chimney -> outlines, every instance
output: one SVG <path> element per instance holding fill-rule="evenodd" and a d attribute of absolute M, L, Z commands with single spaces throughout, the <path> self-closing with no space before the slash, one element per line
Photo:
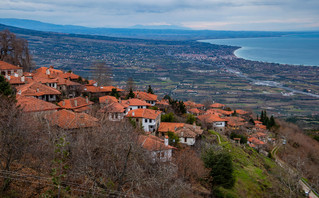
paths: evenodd
<path fill-rule="evenodd" d="M 8 75 L 7 78 L 9 81 L 11 77 Z"/>
<path fill-rule="evenodd" d="M 119 103 L 121 103 L 121 96 L 119 99 Z"/>
<path fill-rule="evenodd" d="M 88 105 L 89 101 L 88 96 L 86 96 L 86 102 Z"/>
<path fill-rule="evenodd" d="M 132 116 L 135 116 L 135 112 L 132 112 Z"/>
<path fill-rule="evenodd" d="M 37 87 L 36 92 L 39 92 L 39 88 L 38 89 Z"/>
<path fill-rule="evenodd" d="M 165 146 L 169 146 L 168 145 L 169 140 L 167 135 L 166 134 L 164 141 Z"/>
<path fill-rule="evenodd" d="M 64 107 L 65 105 L 65 101 L 63 99 L 62 104 Z"/>
<path fill-rule="evenodd" d="M 77 100 L 74 100 L 74 102 L 75 106 L 79 105 L 77 104 Z"/>
<path fill-rule="evenodd" d="M 184 135 L 184 132 L 181 132 L 181 137 L 185 136 Z"/>
<path fill-rule="evenodd" d="M 18 77 L 18 74 L 16 73 L 14 73 L 14 77 Z"/>
<path fill-rule="evenodd" d="M 21 78 L 21 82 L 25 82 L 25 76 L 22 76 Z"/>

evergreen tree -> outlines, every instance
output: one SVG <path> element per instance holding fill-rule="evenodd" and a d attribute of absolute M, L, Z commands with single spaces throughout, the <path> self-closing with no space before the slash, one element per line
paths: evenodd
<path fill-rule="evenodd" d="M 152 89 L 150 84 L 147 91 L 147 93 L 154 94 L 153 90 Z"/>
<path fill-rule="evenodd" d="M 13 95 L 13 90 L 11 88 L 10 84 L 8 83 L 3 75 L 0 75 L 0 96 L 2 95 L 6 96 L 10 96 Z"/>
<path fill-rule="evenodd" d="M 120 96 L 116 88 L 113 88 L 111 93 L 109 94 L 112 96 L 116 97 L 118 99 Z"/>
<path fill-rule="evenodd" d="M 235 109 L 234 112 L 233 111 L 232 116 L 237 116 L 237 113 Z"/>
<path fill-rule="evenodd" d="M 204 164 L 206 168 L 210 169 L 210 182 L 212 186 L 213 190 L 217 188 L 215 187 L 221 186 L 225 188 L 231 188 L 234 186 L 235 182 L 235 178 L 233 174 L 234 170 L 231 155 L 225 151 L 216 151 L 212 149 L 214 148 L 210 148 L 204 153 L 202 157 Z"/>
<path fill-rule="evenodd" d="M 196 121 L 196 117 L 194 115 L 190 114 L 188 114 L 187 117 L 186 123 L 191 124 L 192 124 Z"/>
<path fill-rule="evenodd" d="M 186 112 L 186 107 L 184 103 L 182 102 L 184 101 L 179 101 L 179 111 L 181 114 L 185 114 Z"/>
<path fill-rule="evenodd" d="M 126 99 L 134 98 L 135 96 L 134 92 L 133 91 L 131 87 L 129 93 L 126 97 Z"/>
<path fill-rule="evenodd" d="M 263 110 L 261 112 L 260 121 L 263 122 L 264 117 Z"/>

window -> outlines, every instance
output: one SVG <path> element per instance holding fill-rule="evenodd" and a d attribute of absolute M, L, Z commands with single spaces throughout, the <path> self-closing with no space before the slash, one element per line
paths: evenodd
<path fill-rule="evenodd" d="M 149 119 L 149 123 L 152 123 L 152 119 Z"/>
<path fill-rule="evenodd" d="M 145 119 L 145 123 L 147 123 L 147 119 Z"/>
<path fill-rule="evenodd" d="M 184 142 L 187 142 L 187 137 L 185 137 L 184 140 Z"/>
<path fill-rule="evenodd" d="M 129 109 L 132 110 L 132 108 Z"/>

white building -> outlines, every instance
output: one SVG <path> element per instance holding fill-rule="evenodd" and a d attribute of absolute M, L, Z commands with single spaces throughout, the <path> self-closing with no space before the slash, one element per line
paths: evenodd
<path fill-rule="evenodd" d="M 142 125 L 144 131 L 149 132 L 156 132 L 160 124 L 161 118 L 161 111 L 149 109 L 140 108 L 142 109 L 137 109 L 129 111 L 126 117 L 133 119 L 138 125 Z"/>

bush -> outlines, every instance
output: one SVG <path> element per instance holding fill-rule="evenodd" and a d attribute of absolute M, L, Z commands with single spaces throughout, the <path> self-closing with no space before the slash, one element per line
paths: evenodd
<path fill-rule="evenodd" d="M 173 113 L 170 113 L 166 114 L 162 114 L 161 117 L 161 122 L 175 122 L 176 120 L 176 119 Z"/>
<path fill-rule="evenodd" d="M 232 160 L 231 155 L 227 152 L 223 150 L 215 150 L 211 148 L 207 150 L 206 151 L 202 156 L 203 161 L 206 168 L 210 169 L 210 174 L 209 172 L 210 180 L 210 181 L 212 189 L 216 189 L 216 187 L 221 186 L 225 188 L 231 188 L 234 186 L 235 182 L 235 176 L 233 175 L 234 169 Z"/>
<path fill-rule="evenodd" d="M 186 123 L 191 124 L 192 124 L 196 121 L 196 117 L 194 115 L 190 114 L 188 114 L 187 117 Z"/>

